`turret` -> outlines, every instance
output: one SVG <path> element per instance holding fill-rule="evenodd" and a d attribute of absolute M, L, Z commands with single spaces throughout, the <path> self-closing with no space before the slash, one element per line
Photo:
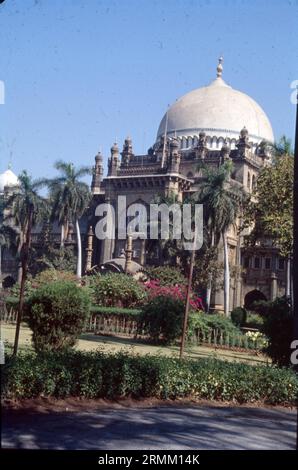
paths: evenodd
<path fill-rule="evenodd" d="M 133 157 L 132 142 L 131 138 L 129 137 L 127 137 L 124 142 L 122 154 L 121 152 L 122 161 L 121 162 L 123 166 L 128 166 L 132 157 Z"/>
<path fill-rule="evenodd" d="M 118 171 L 119 165 L 119 149 L 117 143 L 113 143 L 115 144 L 111 147 L 111 155 L 109 159 L 108 166 L 108 176 L 116 176 Z"/>
<path fill-rule="evenodd" d="M 93 194 L 99 192 L 102 179 L 103 175 L 103 158 L 100 152 L 98 152 L 98 153 L 95 157 L 95 165 L 93 168 L 93 173 L 91 185 L 91 190 Z"/>
<path fill-rule="evenodd" d="M 168 168 L 168 172 L 173 173 L 179 173 L 180 163 L 181 155 L 180 157 L 179 146 L 179 142 L 177 138 L 173 138 L 170 142 L 170 156 Z"/>
<path fill-rule="evenodd" d="M 244 126 L 240 132 L 239 140 L 238 141 L 236 145 L 240 157 L 245 158 L 249 156 L 251 148 L 251 144 L 249 142 L 248 131 L 245 126 Z"/>

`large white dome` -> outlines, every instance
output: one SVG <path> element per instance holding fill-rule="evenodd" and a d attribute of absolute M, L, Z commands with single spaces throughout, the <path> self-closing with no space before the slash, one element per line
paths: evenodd
<path fill-rule="evenodd" d="M 257 144 L 264 139 L 270 142 L 274 141 L 273 131 L 269 120 L 262 108 L 251 98 L 247 95 L 227 85 L 221 77 L 222 69 L 221 58 L 217 70 L 217 78 L 208 86 L 191 91 L 176 101 L 168 110 L 160 124 L 157 135 L 158 140 L 164 134 L 167 126 L 167 135 L 170 137 L 175 134 L 179 138 L 185 137 L 185 138 L 198 136 L 200 132 L 204 131 L 211 140 L 221 138 L 235 141 L 239 136 L 240 130 L 245 126 L 248 131 L 250 141 Z"/>
<path fill-rule="evenodd" d="M 0 193 L 3 193 L 5 187 L 15 187 L 19 185 L 19 181 L 16 175 L 9 169 L 4 172 L 5 173 L 0 174 Z"/>

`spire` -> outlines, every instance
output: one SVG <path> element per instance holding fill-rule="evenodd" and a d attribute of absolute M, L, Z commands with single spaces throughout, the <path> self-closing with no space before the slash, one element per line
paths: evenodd
<path fill-rule="evenodd" d="M 217 70 L 217 78 L 221 78 L 223 70 L 223 57 L 221 57 L 223 56 L 219 57 L 218 61 Z"/>

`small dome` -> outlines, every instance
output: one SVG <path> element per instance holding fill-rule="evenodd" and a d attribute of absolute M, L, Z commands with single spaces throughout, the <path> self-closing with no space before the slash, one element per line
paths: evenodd
<path fill-rule="evenodd" d="M 5 173 L 0 174 L 0 192 L 3 193 L 6 186 L 7 187 L 15 187 L 19 185 L 19 181 L 16 175 L 9 169 L 4 172 Z"/>
<path fill-rule="evenodd" d="M 259 144 L 263 140 L 274 142 L 274 137 L 271 125 L 269 120 L 262 108 L 249 96 L 233 88 L 225 83 L 221 76 L 222 72 L 222 59 L 220 59 L 220 63 L 217 70 L 217 78 L 206 87 L 196 89 L 183 96 L 172 105 L 161 121 L 157 134 L 157 141 L 161 138 L 167 130 L 167 136 L 172 137 L 175 133 L 179 138 L 199 136 L 200 132 L 204 132 L 211 138 L 234 139 L 238 140 L 241 129 L 245 126 L 248 132 L 249 141 Z"/>

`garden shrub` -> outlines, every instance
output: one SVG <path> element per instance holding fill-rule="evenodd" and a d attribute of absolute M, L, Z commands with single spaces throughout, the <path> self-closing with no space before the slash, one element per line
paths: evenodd
<path fill-rule="evenodd" d="M 262 402 L 273 405 L 295 405 L 298 391 L 298 379 L 294 371 L 288 368 L 278 368 L 274 366 L 233 363 L 209 358 L 193 360 L 154 356 L 134 356 L 121 353 L 113 355 L 100 352 L 82 352 L 73 350 L 67 353 L 56 353 L 50 352 L 37 355 L 33 353 L 20 354 L 12 361 L 9 357 L 2 369 L 2 396 L 9 399 L 32 398 L 43 396 L 59 398 L 72 397 L 117 399 L 121 397 L 171 399 L 190 397 L 198 399 L 229 401 L 240 403 Z"/>
<path fill-rule="evenodd" d="M 36 275 L 33 281 L 33 286 L 35 287 L 39 287 L 54 281 L 67 281 L 75 283 L 77 283 L 77 279 L 76 275 L 72 272 L 68 271 L 52 269 L 47 269 L 43 271 Z"/>
<path fill-rule="evenodd" d="M 261 329 L 264 323 L 264 318 L 260 315 L 256 313 L 252 312 L 248 312 L 246 322 L 244 326 L 247 327 L 252 328 L 254 328 Z"/>
<path fill-rule="evenodd" d="M 165 287 L 180 285 L 187 285 L 187 280 L 178 268 L 166 266 L 160 266 L 158 267 L 150 267 L 145 269 L 144 274 L 151 280 L 159 281 L 158 282 L 160 286 L 167 286 Z"/>
<path fill-rule="evenodd" d="M 115 307 L 117 306 L 126 308 L 140 306 L 146 298 L 146 291 L 143 285 L 131 276 L 123 273 L 108 273 L 103 275 L 97 274 L 89 277 L 90 281 L 90 289 L 92 293 L 93 302 L 98 306 Z"/>
<path fill-rule="evenodd" d="M 231 313 L 231 319 L 234 324 L 239 327 L 244 326 L 245 322 L 246 324 L 247 313 L 245 308 L 241 307 L 237 307 L 233 309 Z"/>
<path fill-rule="evenodd" d="M 217 314 L 207 314 L 203 312 L 193 312 L 193 310 L 190 314 L 189 323 L 189 331 L 188 333 L 190 337 L 196 334 L 198 338 L 203 338 L 201 337 L 211 335 L 216 335 L 216 342 L 219 340 L 220 336 L 235 335 L 241 335 L 241 330 L 234 325 L 231 320 L 223 315 Z"/>
<path fill-rule="evenodd" d="M 91 314 L 109 316 L 109 315 L 114 316 L 118 316 L 125 317 L 128 319 L 132 319 L 138 320 L 139 316 L 141 312 L 141 309 L 137 309 L 117 307 L 109 307 L 95 306 L 91 306 L 90 311 Z"/>
<path fill-rule="evenodd" d="M 144 283 L 147 290 L 149 300 L 153 299 L 156 297 L 162 297 L 160 296 L 170 297 L 179 301 L 186 302 L 187 291 L 187 287 L 184 285 L 166 286 L 160 285 L 159 281 L 155 280 L 151 280 Z M 195 310 L 203 309 L 202 299 L 193 292 L 191 292 L 190 297 L 190 307 Z"/>
<path fill-rule="evenodd" d="M 180 300 L 165 296 L 159 296 L 149 301 L 142 309 L 139 319 L 138 331 L 140 332 L 144 331 L 155 342 L 161 341 L 168 344 L 179 338 L 181 336 L 182 328 L 182 322 L 184 310 L 184 303 Z"/>
<path fill-rule="evenodd" d="M 261 329 L 268 339 L 268 345 L 266 349 L 267 354 L 270 356 L 273 362 L 281 366 L 285 366 L 290 365 L 290 356 L 292 351 L 290 347 L 294 333 L 294 319 L 293 310 L 289 300 L 287 297 L 276 298 L 273 302 L 267 302 L 264 306 L 264 323 Z"/>
<path fill-rule="evenodd" d="M 33 332 L 32 339 L 36 351 L 62 350 L 72 347 L 85 326 L 85 322 L 89 315 L 90 303 L 88 295 L 83 288 L 79 287 L 73 283 L 68 281 L 56 281 L 40 287 L 32 294 L 28 301 L 28 308 L 29 314 L 28 323 Z"/>

